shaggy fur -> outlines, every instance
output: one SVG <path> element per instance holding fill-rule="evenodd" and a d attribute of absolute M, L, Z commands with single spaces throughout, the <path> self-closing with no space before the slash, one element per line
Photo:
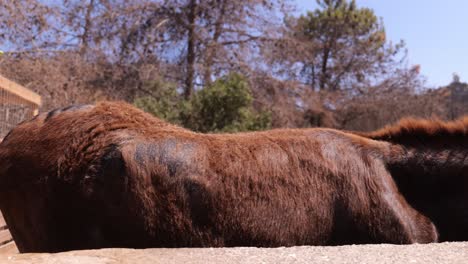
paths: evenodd
<path fill-rule="evenodd" d="M 426 171 L 414 176 L 404 164 L 415 165 L 411 158 L 405 158 L 399 154 L 412 155 L 404 147 L 390 141 L 379 141 L 385 138 L 385 132 L 368 135 L 358 135 L 330 129 L 281 129 L 262 132 L 230 134 L 199 134 L 166 123 L 124 103 L 103 102 L 93 106 L 73 107 L 45 113 L 16 127 L 4 140 L 0 146 L 0 206 L 20 252 L 54 252 L 67 250 L 106 247 L 128 247 L 135 248 L 158 247 L 284 246 L 305 245 L 336 245 L 356 243 L 422 243 L 438 241 L 438 234 L 431 220 L 413 208 L 400 193 L 391 174 L 398 173 L 398 183 L 417 209 L 432 216 L 424 207 L 430 200 L 420 202 L 419 198 L 428 198 L 425 188 L 434 189 L 431 182 L 421 179 Z M 427 142 L 424 147 L 429 148 L 438 142 Z M 443 166 L 437 168 L 442 176 L 445 172 Z M 399 178 L 411 177 L 407 183 Z M 423 182 L 417 187 L 418 178 Z"/>
<path fill-rule="evenodd" d="M 438 229 L 440 241 L 468 241 L 468 117 L 464 117 L 454 121 L 446 122 L 435 120 L 404 119 L 396 125 L 387 127 L 379 131 L 368 133 L 361 133 L 360 135 L 376 140 L 383 140 L 392 144 L 392 151 L 384 157 L 384 161 L 387 165 L 388 170 L 393 177 L 401 192 L 412 206 L 420 212 L 431 219 Z"/>

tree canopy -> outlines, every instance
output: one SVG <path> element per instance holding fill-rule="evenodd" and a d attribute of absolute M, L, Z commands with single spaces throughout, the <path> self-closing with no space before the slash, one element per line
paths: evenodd
<path fill-rule="evenodd" d="M 48 109 L 67 104 L 106 99 L 126 100 L 164 119 L 200 131 L 240 131 L 278 127 L 336 126 L 345 128 L 372 129 L 407 114 L 449 116 L 444 97 L 424 89 L 424 78 L 419 74 L 420 65 L 408 65 L 404 41 L 393 43 L 387 39 L 383 20 L 371 9 L 359 6 L 354 0 L 316 0 L 317 8 L 300 15 L 294 10 L 294 0 L 246 0 L 240 1 L 218 0 L 139 0 L 133 1 L 81 0 L 20 0 L 0 2 L 0 48 L 6 52 L 0 58 L 0 73 L 39 92 L 44 97 L 44 108 Z M 389 114 L 375 114 L 382 108 L 393 109 Z M 410 98 L 417 98 L 418 103 L 409 103 Z M 416 105 L 421 109 L 411 111 L 411 107 Z"/>

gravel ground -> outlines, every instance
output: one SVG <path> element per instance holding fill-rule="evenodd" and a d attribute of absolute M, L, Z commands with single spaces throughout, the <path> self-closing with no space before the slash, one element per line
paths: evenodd
<path fill-rule="evenodd" d="M 357 245 L 333 247 L 311 247 L 307 246 L 284 248 L 214 248 L 192 249 L 187 248 L 175 249 L 111 249 L 76 251 L 53 254 L 30 254 L 0 255 L 0 263 L 52 263 L 56 264 L 69 263 L 91 264 L 112 263 L 181 263 L 185 264 L 204 263 L 220 263 L 224 264 L 235 263 L 363 263 L 422 263 L 426 264 L 435 263 L 468 263 L 468 242 L 464 243 L 444 243 L 423 245 L 419 244 L 409 245 L 390 245 L 386 244 L 376 245 Z"/>

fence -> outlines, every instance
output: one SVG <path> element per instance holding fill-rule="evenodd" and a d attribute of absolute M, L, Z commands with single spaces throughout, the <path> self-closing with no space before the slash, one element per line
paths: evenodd
<path fill-rule="evenodd" d="M 22 121 L 31 118 L 38 113 L 39 108 L 41 104 L 41 97 L 37 94 L 30 90 L 25 88 L 18 84 L 0 75 L 0 139 L 4 137 L 13 127 Z"/>
<path fill-rule="evenodd" d="M 23 121 L 29 119 L 38 114 L 38 111 L 41 104 L 41 97 L 37 94 L 27 89 L 16 83 L 11 81 L 0 75 L 0 141 L 14 126 Z M 6 224 L 2 214 L 0 212 L 0 254 L 8 254 L 17 253 L 18 251 Z"/>
<path fill-rule="evenodd" d="M 4 219 L 2 214 L 0 212 L 0 254 L 5 254 L 18 253 L 18 251 Z"/>

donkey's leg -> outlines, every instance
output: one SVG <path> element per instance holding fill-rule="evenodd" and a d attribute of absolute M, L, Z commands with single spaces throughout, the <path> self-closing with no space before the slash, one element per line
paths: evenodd
<path fill-rule="evenodd" d="M 21 253 L 34 252 L 50 252 L 54 250 L 57 245 L 54 235 L 51 231 L 51 227 L 49 219 L 50 215 L 50 211 L 47 207 L 46 199 L 47 195 L 44 189 L 39 186 L 29 184 L 13 190 L 3 191 L 0 196 L 1 209 L 17 247 Z"/>
<path fill-rule="evenodd" d="M 397 193 L 393 194 L 385 194 L 393 196 L 390 204 L 386 197 L 377 203 L 377 207 L 369 218 L 370 220 L 367 224 L 372 234 L 374 234 L 375 238 L 378 242 L 394 243 L 398 244 L 419 243 L 424 243 L 437 242 L 438 238 L 438 233 L 433 223 L 426 217 L 411 207 L 400 194 Z"/>
<path fill-rule="evenodd" d="M 368 186 L 373 186 L 368 188 L 367 202 L 369 210 L 366 212 L 361 211 L 361 222 L 373 235 L 376 242 L 381 242 L 401 244 L 414 243 L 425 243 L 436 242 L 438 239 L 438 233 L 433 223 L 426 217 L 411 207 L 400 193 L 392 177 L 380 162 L 376 161 L 373 171 L 375 176 L 368 180 Z"/>

